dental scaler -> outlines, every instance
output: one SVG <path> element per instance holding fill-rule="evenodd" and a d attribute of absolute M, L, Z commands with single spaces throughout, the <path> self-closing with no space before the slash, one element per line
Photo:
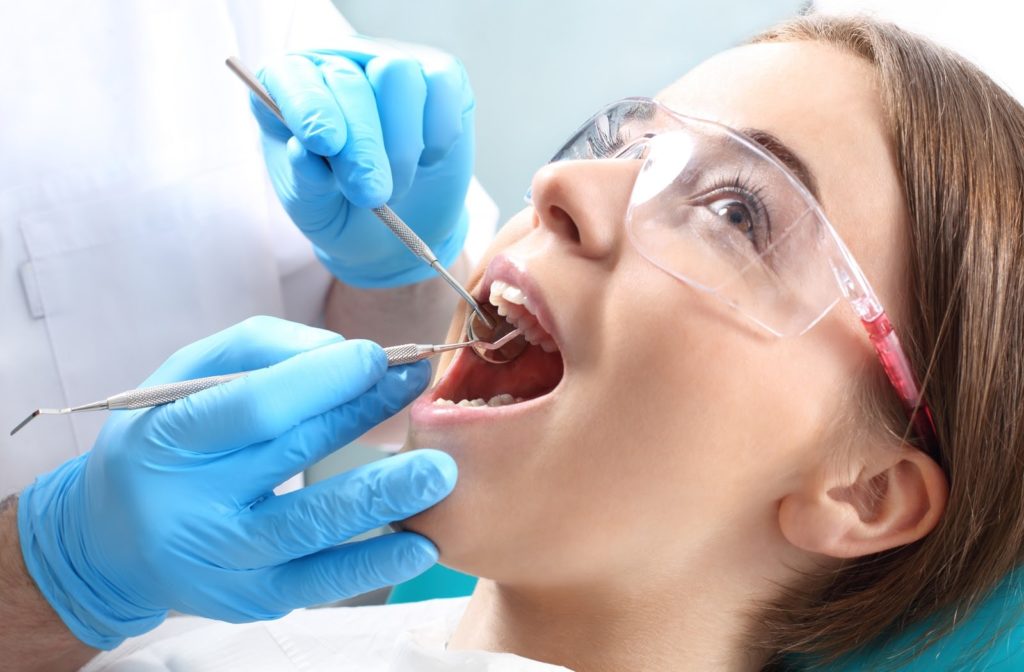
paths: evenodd
<path fill-rule="evenodd" d="M 202 391 L 248 375 L 251 371 L 214 376 L 125 391 L 102 400 L 78 406 L 59 409 L 53 408 L 37 408 L 10 432 L 12 436 L 40 415 L 62 415 L 80 412 L 106 410 L 127 410 L 147 408 L 166 404 Z M 479 352 L 499 351 L 521 334 L 518 330 L 511 330 L 495 342 L 472 340 L 457 343 L 435 344 L 405 344 L 384 348 L 389 367 L 414 363 L 444 352 L 470 347 Z"/>

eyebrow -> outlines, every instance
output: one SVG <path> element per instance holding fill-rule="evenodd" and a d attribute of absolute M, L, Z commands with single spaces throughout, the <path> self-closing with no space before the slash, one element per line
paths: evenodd
<path fill-rule="evenodd" d="M 761 146 L 792 171 L 814 197 L 820 202 L 820 198 L 815 177 L 807 166 L 794 151 L 774 135 L 764 130 L 753 128 L 740 129 L 740 133 Z"/>

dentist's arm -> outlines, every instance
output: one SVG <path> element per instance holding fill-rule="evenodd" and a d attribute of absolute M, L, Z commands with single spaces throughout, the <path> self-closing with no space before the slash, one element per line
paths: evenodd
<path fill-rule="evenodd" d="M 432 566 L 438 550 L 422 536 L 403 532 L 354 543 L 343 543 L 357 534 L 409 516 L 436 503 L 451 491 L 456 477 L 454 461 L 438 451 L 416 451 L 368 465 L 293 493 L 275 497 L 272 488 L 398 411 L 424 388 L 428 376 L 425 365 L 388 368 L 382 348 L 366 341 L 346 341 L 334 333 L 269 318 L 258 317 L 178 351 L 145 384 L 150 385 L 246 370 L 252 374 L 161 407 L 112 413 L 91 451 L 40 477 L 18 497 L 17 539 L 28 575 L 53 611 L 79 642 L 103 650 L 160 625 L 169 609 L 231 622 L 278 618 L 298 607 L 326 603 L 405 580 Z M 0 624 L 4 648 L 21 646 L 27 660 L 36 660 L 64 641 L 49 630 L 23 643 L 6 641 L 21 615 L 5 612 Z"/>
<path fill-rule="evenodd" d="M 74 637 L 43 597 L 27 572 L 21 555 L 17 530 L 17 497 L 12 495 L 0 503 L 0 659 L 13 670 L 48 671 L 76 670 L 90 660 L 97 652 Z"/>

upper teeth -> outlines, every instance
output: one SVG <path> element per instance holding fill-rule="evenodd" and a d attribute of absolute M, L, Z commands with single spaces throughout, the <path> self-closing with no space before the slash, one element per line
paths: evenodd
<path fill-rule="evenodd" d="M 491 283 L 489 301 L 497 307 L 499 314 L 506 315 L 508 311 L 507 306 L 503 305 L 503 301 L 512 304 L 523 306 L 532 314 L 533 312 L 533 306 L 525 294 L 520 288 L 503 281 L 496 280 Z"/>
<path fill-rule="evenodd" d="M 496 307 L 499 315 L 504 316 L 506 320 L 521 330 L 526 340 L 534 345 L 538 345 L 547 352 L 554 352 L 557 348 L 551 336 L 541 327 L 537 318 L 534 313 L 534 307 L 529 298 L 522 289 L 507 282 L 496 280 L 491 283 L 489 299 L 490 303 Z"/>
<path fill-rule="evenodd" d="M 532 308 L 525 294 L 520 288 L 500 280 L 496 280 L 492 282 L 490 290 L 490 299 L 492 303 L 499 297 L 510 303 L 527 306 L 528 310 Z"/>

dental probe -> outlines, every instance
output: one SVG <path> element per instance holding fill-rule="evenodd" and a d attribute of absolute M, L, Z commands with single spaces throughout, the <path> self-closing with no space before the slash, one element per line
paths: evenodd
<path fill-rule="evenodd" d="M 60 409 L 42 408 L 35 410 L 10 432 L 11 437 L 39 415 L 60 415 L 78 412 L 106 410 L 128 410 L 146 408 L 166 404 L 204 390 L 248 375 L 251 371 L 195 379 L 125 391 L 102 400 L 78 406 Z M 446 344 L 405 344 L 383 348 L 387 356 L 388 368 L 417 362 L 445 352 L 473 346 L 489 350 L 499 349 L 519 335 L 520 330 L 514 330 L 493 343 L 477 340 Z"/>
<path fill-rule="evenodd" d="M 493 328 L 494 325 L 470 294 L 442 265 L 434 253 L 425 243 L 386 203 L 371 210 L 412 253 L 436 271 L 445 281 L 471 308 L 483 321 L 487 326 Z M 232 56 L 226 59 L 225 63 L 255 94 L 276 117 L 281 122 L 287 126 L 279 107 L 259 80 L 241 62 L 237 57 Z"/>

